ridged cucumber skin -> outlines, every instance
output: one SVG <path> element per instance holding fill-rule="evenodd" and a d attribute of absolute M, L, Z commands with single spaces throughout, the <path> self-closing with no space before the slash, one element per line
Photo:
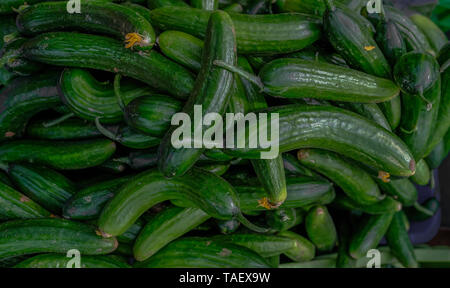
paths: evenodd
<path fill-rule="evenodd" d="M 395 213 L 393 217 L 389 227 L 386 233 L 386 240 L 392 252 L 404 267 L 409 268 L 418 268 L 418 264 L 415 256 L 414 249 L 402 219 L 402 211 Z"/>
<path fill-rule="evenodd" d="M 273 229 L 277 231 L 285 231 L 290 229 L 302 223 L 304 219 L 305 210 L 298 208 L 288 208 L 286 209 L 277 209 L 273 211 L 267 211 L 265 214 L 265 220 L 268 225 Z"/>
<path fill-rule="evenodd" d="M 354 112 L 369 119 L 378 124 L 387 130 L 392 131 L 391 127 L 389 122 L 378 105 L 373 103 L 352 103 L 350 102 L 346 103 L 342 102 L 337 104 L 337 106 Z M 387 102 L 383 102 L 382 104 Z"/>
<path fill-rule="evenodd" d="M 148 0 L 147 2 L 147 6 L 152 10 L 162 7 L 173 6 L 185 7 L 189 7 L 189 5 L 185 2 L 182 0 Z"/>
<path fill-rule="evenodd" d="M 417 200 L 418 196 L 418 192 L 416 188 L 412 182 L 408 179 L 402 178 L 404 179 L 392 179 L 387 183 L 381 180 L 377 179 L 377 183 L 382 191 L 391 196 L 398 201 L 405 207 L 412 206 Z"/>
<path fill-rule="evenodd" d="M 211 16 L 208 22 L 207 36 L 204 46 L 202 57 L 202 67 L 197 77 L 195 85 L 190 97 L 181 111 L 185 113 L 194 120 L 195 106 L 200 104 L 202 115 L 210 113 L 224 114 L 230 99 L 233 82 L 233 74 L 226 70 L 213 64 L 213 62 L 219 60 L 231 65 L 235 65 L 237 61 L 235 32 L 233 24 L 228 14 L 222 11 L 214 11 Z M 158 167 L 166 177 L 171 177 L 183 175 L 188 170 L 192 167 L 206 148 L 197 148 L 192 138 L 190 141 L 191 147 L 187 148 L 183 147 L 176 149 L 172 144 L 172 139 L 173 133 L 180 127 L 172 126 L 162 139 L 158 152 L 159 158 Z M 190 131 L 201 131 L 202 139 L 205 133 L 202 129 L 203 123 L 195 123 L 194 121 Z"/>
<path fill-rule="evenodd" d="M 296 262 L 304 262 L 312 260 L 314 258 L 316 251 L 315 245 L 307 239 L 300 235 L 291 231 L 283 231 L 277 234 L 277 235 L 295 240 L 296 244 L 295 247 L 284 253 L 287 257 Z"/>
<path fill-rule="evenodd" d="M 230 184 L 221 178 L 213 174 L 197 168 L 193 168 L 184 175 L 179 177 L 171 178 L 167 178 L 161 173 L 154 169 L 143 172 L 135 177 L 121 188 L 110 202 L 106 206 L 102 212 L 99 219 L 99 226 L 102 231 L 108 234 L 115 235 L 119 235 L 125 232 L 137 219 L 141 215 L 152 206 L 165 200 L 178 199 L 186 201 L 193 207 L 198 207 L 212 217 L 223 220 L 234 218 L 239 212 L 239 202 L 234 189 Z"/>
<path fill-rule="evenodd" d="M 335 199 L 332 205 L 337 208 L 346 210 L 355 211 L 359 211 L 364 213 L 373 215 L 382 214 L 400 211 L 402 208 L 402 204 L 394 199 L 394 198 L 389 196 L 378 202 L 370 205 L 361 205 L 350 198 L 342 194 L 337 194 Z"/>
<path fill-rule="evenodd" d="M 414 14 L 410 16 L 411 21 L 416 25 L 425 36 L 427 38 L 428 42 L 433 50 L 437 55 L 441 49 L 448 41 L 447 37 L 441 29 L 429 18 L 420 14 Z"/>
<path fill-rule="evenodd" d="M 264 109 L 257 112 L 279 113 L 279 149 L 281 153 L 300 148 L 315 148 L 333 151 L 344 156 L 348 157 L 396 176 L 410 176 L 414 174 L 415 168 L 415 162 L 407 146 L 397 136 L 378 125 L 357 114 L 340 108 L 324 106 L 285 105 Z M 260 152 L 265 150 L 260 147 L 255 148 L 232 148 L 224 150 L 229 154 L 238 157 L 254 159 L 260 156 Z M 267 120 L 268 127 L 271 121 Z M 297 129 L 292 129 L 294 124 Z M 247 142 L 244 147 L 249 147 Z M 249 137 L 255 137 L 250 133 Z"/>
<path fill-rule="evenodd" d="M 188 96 L 194 85 L 194 77 L 190 72 L 181 66 L 169 60 L 154 50 L 147 53 L 136 53 L 128 49 L 124 48 L 121 42 L 107 37 L 77 33 L 65 32 L 52 32 L 38 35 L 34 38 L 29 40 L 24 44 L 23 49 L 24 56 L 29 59 L 51 65 L 71 67 L 89 68 L 122 74 L 141 81 L 156 89 L 168 92 L 172 95 L 184 99 Z"/>
<path fill-rule="evenodd" d="M 450 130 L 449 130 L 444 137 L 435 147 L 432 151 L 427 157 L 426 160 L 430 167 L 430 168 L 435 169 L 439 167 L 444 159 L 446 158 L 450 151 Z"/>
<path fill-rule="evenodd" d="M 0 224 L 0 259 L 22 255 L 38 253 L 66 253 L 71 249 L 77 249 L 83 255 L 98 255 L 111 253 L 117 248 L 118 243 L 115 237 L 105 238 L 98 234 L 94 227 L 86 224 L 74 222 L 62 219 L 55 219 L 33 219 L 9 221 Z"/>
<path fill-rule="evenodd" d="M 330 203 L 334 200 L 335 194 L 333 184 L 325 180 L 308 177 L 287 177 L 286 181 L 287 183 L 287 198 L 279 208 L 295 208 L 306 207 L 317 204 L 321 204 L 325 205 Z M 247 185 L 241 184 L 234 185 L 239 197 L 240 201 L 241 210 L 246 212 L 267 210 L 258 203 L 266 194 L 266 193 L 263 187 L 259 187 L 251 183 Z"/>
<path fill-rule="evenodd" d="M 168 96 L 157 94 L 152 94 L 150 95 L 136 98 L 126 105 L 123 112 L 125 121 L 129 126 L 139 131 L 152 136 L 158 137 L 162 137 L 167 130 L 169 130 L 172 116 L 176 113 L 181 111 L 182 107 L 182 103 L 179 101 Z"/>
<path fill-rule="evenodd" d="M 10 140 L 22 136 L 29 119 L 34 115 L 44 110 L 50 109 L 61 103 L 58 94 L 56 86 L 59 72 L 50 72 L 34 76 L 18 78 L 12 81 L 0 91 L 0 141 Z"/>
<path fill-rule="evenodd" d="M 112 84 L 107 82 L 101 82 L 95 79 L 89 71 L 81 69 L 65 69 L 59 79 L 58 88 L 61 99 L 65 105 L 69 108 L 72 113 L 81 118 L 89 121 L 93 121 L 99 116 L 101 123 L 120 123 L 123 119 L 123 113 L 118 103 L 114 93 L 114 88 Z M 125 105 L 134 99 L 138 97 L 150 94 L 153 91 L 148 87 L 135 81 L 131 81 L 122 83 L 121 90 L 121 96 Z"/>
<path fill-rule="evenodd" d="M 377 247 L 380 241 L 387 231 L 393 217 L 394 213 L 386 213 L 386 214 L 366 216 L 363 222 L 353 235 L 349 244 L 349 255 L 355 259 L 358 259 L 365 256 L 368 251 Z"/>
<path fill-rule="evenodd" d="M 90 220 L 98 218 L 103 208 L 110 199 L 114 197 L 115 193 L 125 184 L 132 179 L 132 176 L 125 176 L 97 183 L 87 187 L 81 190 L 71 197 L 63 207 L 63 216 L 68 219 L 79 220 Z"/>
<path fill-rule="evenodd" d="M 417 164 L 416 168 L 416 172 L 412 177 L 411 175 L 410 180 L 419 185 L 423 186 L 427 185 L 430 181 L 431 177 L 431 172 L 426 161 L 422 158 Z"/>
<path fill-rule="evenodd" d="M 308 237 L 316 247 L 320 251 L 331 251 L 335 246 L 337 242 L 337 233 L 335 225 L 333 220 L 326 206 L 315 206 L 308 211 L 305 218 L 305 227 Z"/>
<path fill-rule="evenodd" d="M 399 89 L 392 81 L 367 74 L 356 70 L 327 63 L 300 59 L 288 58 L 280 58 L 272 61 L 263 66 L 259 73 L 259 77 L 264 85 L 264 91 L 273 97 L 290 98 L 310 98 L 350 102 L 367 103 L 375 103 L 387 101 L 393 98 L 399 94 Z"/>
<path fill-rule="evenodd" d="M 321 19 L 315 16 L 296 13 L 288 13 L 268 15 L 251 15 L 235 13 L 229 13 L 235 27 L 236 33 L 237 48 L 240 54 L 277 54 L 293 52 L 301 49 L 313 43 L 321 37 Z M 204 38 L 206 34 L 207 23 L 210 15 L 213 12 L 194 8 L 176 7 L 164 7 L 151 11 L 152 20 L 152 24 L 162 30 L 175 30 L 184 32 L 200 38 Z"/>
<path fill-rule="evenodd" d="M 64 121 L 55 125 L 49 127 L 43 126 L 50 119 L 46 119 L 40 119 L 31 121 L 27 126 L 26 131 L 26 135 L 36 139 L 57 140 L 72 140 L 93 138 L 98 137 L 102 135 L 97 129 L 94 124 L 81 119 L 75 118 L 71 118 Z"/>
<path fill-rule="evenodd" d="M 189 208 L 171 207 L 160 212 L 150 219 L 138 236 L 133 247 L 133 252 L 134 258 L 138 261 L 143 261 L 149 258 L 169 243 L 185 234 L 211 217 L 199 208 Z"/>
<path fill-rule="evenodd" d="M 27 197 L 21 193 L 17 191 L 8 185 L 0 181 L 0 219 L 3 220 L 21 219 L 50 217 L 51 213 L 38 204 Z"/>
<path fill-rule="evenodd" d="M 390 125 L 391 130 L 395 130 L 400 124 L 401 120 L 402 107 L 401 100 L 401 95 L 397 95 L 389 101 L 378 103 L 378 105 L 383 112 Z"/>
<path fill-rule="evenodd" d="M 347 8 L 339 8 L 334 5 L 333 1 L 326 0 L 327 9 L 324 14 L 324 29 L 327 38 L 334 48 L 345 60 L 351 67 L 379 77 L 389 78 L 391 71 L 390 67 L 380 48 L 378 46 L 371 33 L 363 26 L 352 18 L 351 13 L 355 13 Z"/>
<path fill-rule="evenodd" d="M 146 261 L 137 263 L 134 267 L 139 268 L 229 268 L 270 268 L 269 264 L 260 256 L 255 252 L 247 248 L 233 244 L 214 240 L 210 238 L 189 237 L 177 240 L 169 244 L 152 257 Z"/>
<path fill-rule="evenodd" d="M 30 258 L 15 265 L 14 268 L 73 268 L 74 265 L 68 266 L 69 262 L 72 258 L 67 256 L 63 254 L 42 254 Z M 109 256 L 97 255 L 99 256 L 91 256 L 83 255 L 80 260 L 80 268 L 131 268 L 131 266 L 124 262 Z"/>
<path fill-rule="evenodd" d="M 353 165 L 335 153 L 323 150 L 315 149 L 300 149 L 297 154 L 300 163 L 318 172 L 334 182 L 338 186 L 351 198 L 359 204 L 362 205 L 370 205 L 376 203 L 384 198 L 377 185 L 373 180 L 370 175 L 359 167 Z"/>
<path fill-rule="evenodd" d="M 41 34 L 47 32 L 66 30 L 76 31 L 77 30 L 88 31 L 94 34 L 99 33 L 113 36 L 126 43 L 125 47 L 138 50 L 150 50 L 154 45 L 156 36 L 152 26 L 144 17 L 132 9 L 125 6 L 100 0 L 81 0 L 79 5 L 82 6 L 83 13 L 67 13 L 67 3 L 63 1 L 39 3 L 28 7 L 19 13 L 16 21 L 18 29 L 21 33 L 28 36 Z M 139 40 L 135 43 L 127 44 L 128 38 L 132 32 L 140 36 Z"/>
<path fill-rule="evenodd" d="M 46 167 L 27 164 L 9 164 L 8 173 L 15 186 L 19 188 L 22 192 L 34 201 L 55 214 L 60 215 L 64 204 L 76 191 L 76 187 L 74 183 L 63 175 L 51 169 Z"/>
<path fill-rule="evenodd" d="M 396 81 L 402 89 L 402 117 L 398 134 L 408 146 L 417 161 L 424 157 L 428 147 L 429 140 L 434 131 L 433 127 L 438 115 L 441 95 L 441 81 L 439 73 L 439 65 L 432 55 L 418 52 L 409 52 L 401 57 L 398 61 L 394 69 L 394 77 Z"/>
<path fill-rule="evenodd" d="M 75 141 L 58 141 L 60 142 L 41 140 L 18 140 L 6 142 L 0 145 L 0 161 L 7 162 L 23 162 L 41 164 L 59 170 L 74 170 L 87 168 L 96 166 L 101 164 L 112 156 L 116 149 L 114 142 L 106 139 L 91 139 L 93 140 Z"/>

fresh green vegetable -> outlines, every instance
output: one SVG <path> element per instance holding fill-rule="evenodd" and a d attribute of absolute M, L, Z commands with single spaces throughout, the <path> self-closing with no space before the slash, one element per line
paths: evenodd
<path fill-rule="evenodd" d="M 315 245 L 319 251 L 329 251 L 333 249 L 336 244 L 337 240 L 337 233 L 335 225 L 332 218 L 327 209 L 326 206 L 315 206 L 309 210 L 306 216 L 305 221 L 305 226 L 308 237 Z"/>
<path fill-rule="evenodd" d="M 419 185 L 425 186 L 426 185 L 430 182 L 431 178 L 431 172 L 426 161 L 423 159 L 417 163 L 416 169 L 416 173 L 412 176 L 410 178 L 413 182 Z"/>
<path fill-rule="evenodd" d="M 290 231 L 282 231 L 276 235 L 285 237 L 290 238 L 296 241 L 296 247 L 295 247 L 284 253 L 287 257 L 296 262 L 302 262 L 309 261 L 314 258 L 315 254 L 315 245 L 308 240 L 300 235 Z"/>
<path fill-rule="evenodd" d="M 430 197 L 432 198 L 427 199 L 424 203 L 420 204 L 420 207 L 416 206 L 417 207 L 411 207 L 406 210 L 406 213 L 409 220 L 414 221 L 424 221 L 436 214 L 440 207 L 440 202 L 434 197 Z M 418 209 L 416 208 L 421 208 L 421 207 L 425 209 Z"/>
<path fill-rule="evenodd" d="M 16 268 L 72 268 L 74 263 L 68 263 L 72 258 L 62 254 L 42 254 L 27 259 L 19 263 L 14 266 Z M 96 256 L 91 256 L 83 255 L 80 260 L 80 268 L 131 268 L 128 264 L 113 257 L 100 255 Z"/>
<path fill-rule="evenodd" d="M 332 205 L 338 208 L 353 211 L 360 211 L 367 214 L 382 214 L 400 211 L 402 207 L 401 203 L 393 199 L 393 197 L 386 197 L 382 200 L 370 205 L 362 205 L 350 198 L 342 194 L 338 193 Z"/>
<path fill-rule="evenodd" d="M 27 126 L 26 131 L 26 135 L 35 138 L 39 139 L 56 140 L 71 140 L 93 138 L 98 137 L 102 135 L 97 129 L 94 123 L 89 122 L 85 120 L 74 118 L 68 119 L 62 122 L 55 125 L 49 126 L 45 124 L 49 121 L 47 117 L 46 119 L 40 119 L 32 120 Z"/>
<path fill-rule="evenodd" d="M 283 209 L 277 209 L 273 211 L 267 211 L 265 215 L 265 219 L 268 225 L 272 228 L 278 231 L 285 231 L 290 229 L 298 225 L 303 222 L 305 213 L 303 209 L 299 208 L 295 209 L 296 208 L 287 208 Z"/>
<path fill-rule="evenodd" d="M 436 54 L 440 51 L 443 46 L 448 42 L 448 40 L 444 32 L 429 18 L 420 14 L 414 14 L 409 17 L 416 26 L 417 26 L 427 39 L 429 44 Z"/>
<path fill-rule="evenodd" d="M 402 178 L 404 179 L 391 179 L 387 182 L 377 178 L 377 182 L 381 190 L 395 199 L 400 202 L 403 206 L 407 207 L 412 205 L 416 202 L 418 197 L 418 193 L 416 188 L 412 182 L 408 179 Z"/>

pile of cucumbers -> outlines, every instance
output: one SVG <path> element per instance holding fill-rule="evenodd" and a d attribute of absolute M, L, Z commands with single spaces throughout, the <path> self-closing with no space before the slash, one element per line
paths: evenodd
<path fill-rule="evenodd" d="M 450 247 L 413 246 L 408 235 L 410 222 L 425 221 L 439 211 L 439 202 L 434 196 L 419 204 L 417 185 L 434 187 L 432 171 L 440 165 L 450 151 L 450 47 L 445 34 L 429 18 L 418 14 L 408 15 L 387 3 L 376 13 L 362 0 L 193 0 L 163 0 L 133 1 L 83 0 L 77 1 L 1 0 L 0 11 L 0 267 L 52 267 L 155 268 L 185 267 L 248 268 L 293 267 L 366 267 L 376 248 L 381 254 L 381 265 L 388 267 L 449 267 Z M 197 105 L 202 105 L 202 113 L 256 113 L 279 116 L 279 155 L 271 160 L 260 157 L 268 148 L 260 144 L 251 148 L 248 137 L 244 146 L 175 148 L 172 139 L 179 136 L 172 117 L 181 111 L 193 119 Z M 191 128 L 206 135 L 208 126 L 194 122 Z M 246 135 L 256 135 L 252 128 L 246 127 Z M 271 122 L 261 128 L 271 131 Z"/>

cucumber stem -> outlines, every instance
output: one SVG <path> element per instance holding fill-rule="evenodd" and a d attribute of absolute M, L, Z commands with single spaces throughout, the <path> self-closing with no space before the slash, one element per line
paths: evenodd
<path fill-rule="evenodd" d="M 117 102 L 122 111 L 124 110 L 126 106 L 124 102 L 122 97 L 120 85 L 121 77 L 123 77 L 119 74 L 116 74 L 114 80 L 114 91 Z"/>
<path fill-rule="evenodd" d="M 102 125 L 99 120 L 101 118 L 97 117 L 95 119 L 95 124 L 100 133 L 101 133 L 106 137 L 114 141 L 120 142 L 118 140 L 117 134 L 113 133 L 109 130 L 103 126 Z"/>
<path fill-rule="evenodd" d="M 264 91 L 265 86 L 264 85 L 259 77 L 252 74 L 240 68 L 233 65 L 231 65 L 223 61 L 219 60 L 215 60 L 214 59 L 213 64 L 217 66 L 227 70 L 233 73 L 235 73 L 251 82 L 260 88 L 260 92 Z"/>
<path fill-rule="evenodd" d="M 430 210 L 426 208 L 421 205 L 416 201 L 413 205 L 414 208 L 420 212 L 431 217 L 434 215 L 433 211 Z"/>
<path fill-rule="evenodd" d="M 260 233 L 265 233 L 263 234 L 271 233 L 275 233 L 276 231 L 270 228 L 266 228 L 258 226 L 252 223 L 240 212 L 237 215 L 237 220 L 239 220 L 239 222 L 247 228 L 255 232 Z"/>
<path fill-rule="evenodd" d="M 71 112 L 53 120 L 45 122 L 42 125 L 46 128 L 48 128 L 56 125 L 59 124 L 72 117 L 76 115 L 75 114 Z"/>

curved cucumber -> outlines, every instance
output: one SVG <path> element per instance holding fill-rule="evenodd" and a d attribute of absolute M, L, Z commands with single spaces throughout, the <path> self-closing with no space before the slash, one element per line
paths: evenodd
<path fill-rule="evenodd" d="M 284 253 L 287 257 L 296 262 L 304 262 L 309 261 L 313 259 L 315 255 L 315 245 L 308 240 L 300 235 L 290 231 L 283 231 L 279 233 L 277 235 L 289 238 L 296 241 L 295 247 L 288 251 Z"/>
<path fill-rule="evenodd" d="M 377 179 L 377 182 L 381 190 L 387 194 L 390 195 L 400 202 L 406 207 L 413 205 L 417 201 L 418 193 L 416 188 L 409 179 L 391 179 L 388 183 L 381 180 Z"/>
<path fill-rule="evenodd" d="M 98 255 L 111 253 L 117 248 L 118 244 L 116 238 L 104 238 L 91 226 L 86 224 L 74 222 L 62 219 L 29 219 L 25 220 L 20 220 L 10 221 L 0 224 L 0 259 L 22 255 L 51 252 L 58 253 L 66 253 L 72 249 L 76 249 L 83 255 Z"/>
<path fill-rule="evenodd" d="M 316 206 L 309 210 L 306 216 L 305 221 L 305 228 L 308 235 L 308 238 L 312 241 L 319 251 L 329 251 L 333 249 L 336 244 L 337 240 L 337 233 L 335 225 L 331 216 L 325 206 Z"/>
<path fill-rule="evenodd" d="M 384 128 L 390 131 L 392 130 L 389 122 L 378 105 L 373 103 L 364 103 L 366 104 L 358 103 L 352 103 L 350 102 L 346 103 L 342 102 L 337 104 L 337 106 L 357 113 L 378 124 Z M 383 102 L 382 105 L 387 102 Z M 397 98 L 398 96 L 394 97 Z"/>
<path fill-rule="evenodd" d="M 299 162 L 298 158 L 291 154 L 285 153 L 282 156 L 285 170 L 287 175 L 288 174 L 299 176 L 304 176 L 315 177 L 319 178 L 322 177 L 315 172 L 308 168 L 304 166 Z"/>
<path fill-rule="evenodd" d="M 416 173 L 412 176 L 410 178 L 413 182 L 419 185 L 425 186 L 426 185 L 430 182 L 432 172 L 430 170 L 427 163 L 424 159 L 421 159 L 417 164 L 416 169 Z"/>
<path fill-rule="evenodd" d="M 21 34 L 30 35 L 38 35 L 46 32 L 66 30 L 81 30 L 115 36 L 126 43 L 125 47 L 140 50 L 150 50 L 153 46 L 155 42 L 155 33 L 152 26 L 143 16 L 126 6 L 112 3 L 102 0 L 81 0 L 79 4 L 83 11 L 82 13 L 68 13 L 67 8 L 67 2 L 63 1 L 39 3 L 28 7 L 20 12 L 17 18 L 17 26 Z"/>
<path fill-rule="evenodd" d="M 55 125 L 49 126 L 45 125 L 49 119 L 41 119 L 32 121 L 27 125 L 26 134 L 31 137 L 39 139 L 54 140 L 71 140 L 93 138 L 98 137 L 102 135 L 97 129 L 94 124 L 81 119 L 75 118 L 71 118 Z"/>
<path fill-rule="evenodd" d="M 32 39 L 28 40 L 23 47 L 23 53 L 25 57 L 31 60 L 57 66 L 88 68 L 118 73 L 122 74 L 141 81 L 154 88 L 169 92 L 173 95 L 180 98 L 187 98 L 194 85 L 194 78 L 190 72 L 179 65 L 169 60 L 154 50 L 147 53 L 135 53 L 123 47 L 121 42 L 107 37 L 77 33 L 63 32 L 55 32 L 41 34 Z"/>
<path fill-rule="evenodd" d="M 65 170 L 69 170 L 82 169 L 97 166 L 109 159 L 115 151 L 116 147 L 114 143 L 109 140 L 103 139 L 94 139 L 74 142 L 68 141 L 59 141 L 61 142 L 38 140 L 19 140 L 7 142 L 0 145 L 0 161 L 9 162 L 24 162 L 42 164 L 56 169 Z"/>
<path fill-rule="evenodd" d="M 321 22 L 321 18 L 310 15 L 295 13 L 289 13 L 266 15 L 251 15 L 235 13 L 229 13 L 235 27 L 238 53 L 247 54 L 278 54 L 292 52 L 299 50 L 313 43 L 320 38 L 321 34 L 320 26 Z M 163 7 L 151 11 L 152 20 L 152 24 L 162 30 L 175 30 L 184 32 L 200 38 L 204 38 L 206 34 L 208 20 L 212 12 L 194 8 L 176 7 Z"/>
<path fill-rule="evenodd" d="M 378 103 L 379 106 L 388 121 L 390 125 L 391 130 L 395 130 L 400 124 L 401 120 L 402 110 L 401 95 L 397 95 L 389 101 Z"/>
<path fill-rule="evenodd" d="M 361 205 L 368 205 L 373 204 L 383 199 L 384 195 L 381 194 L 377 185 L 373 180 L 370 175 L 359 167 L 353 165 L 335 153 L 323 150 L 311 149 L 302 149 L 297 152 L 300 163 L 320 173 L 328 178 L 338 185 L 349 197 Z"/>
<path fill-rule="evenodd" d="M 72 268 L 74 263 L 68 263 L 72 258 L 65 255 L 59 254 L 42 254 L 27 259 L 15 265 L 14 268 Z M 83 255 L 80 260 L 80 268 L 130 268 L 131 266 L 124 262 L 116 259 L 112 257 L 99 255 L 97 256 L 91 256 Z"/>

